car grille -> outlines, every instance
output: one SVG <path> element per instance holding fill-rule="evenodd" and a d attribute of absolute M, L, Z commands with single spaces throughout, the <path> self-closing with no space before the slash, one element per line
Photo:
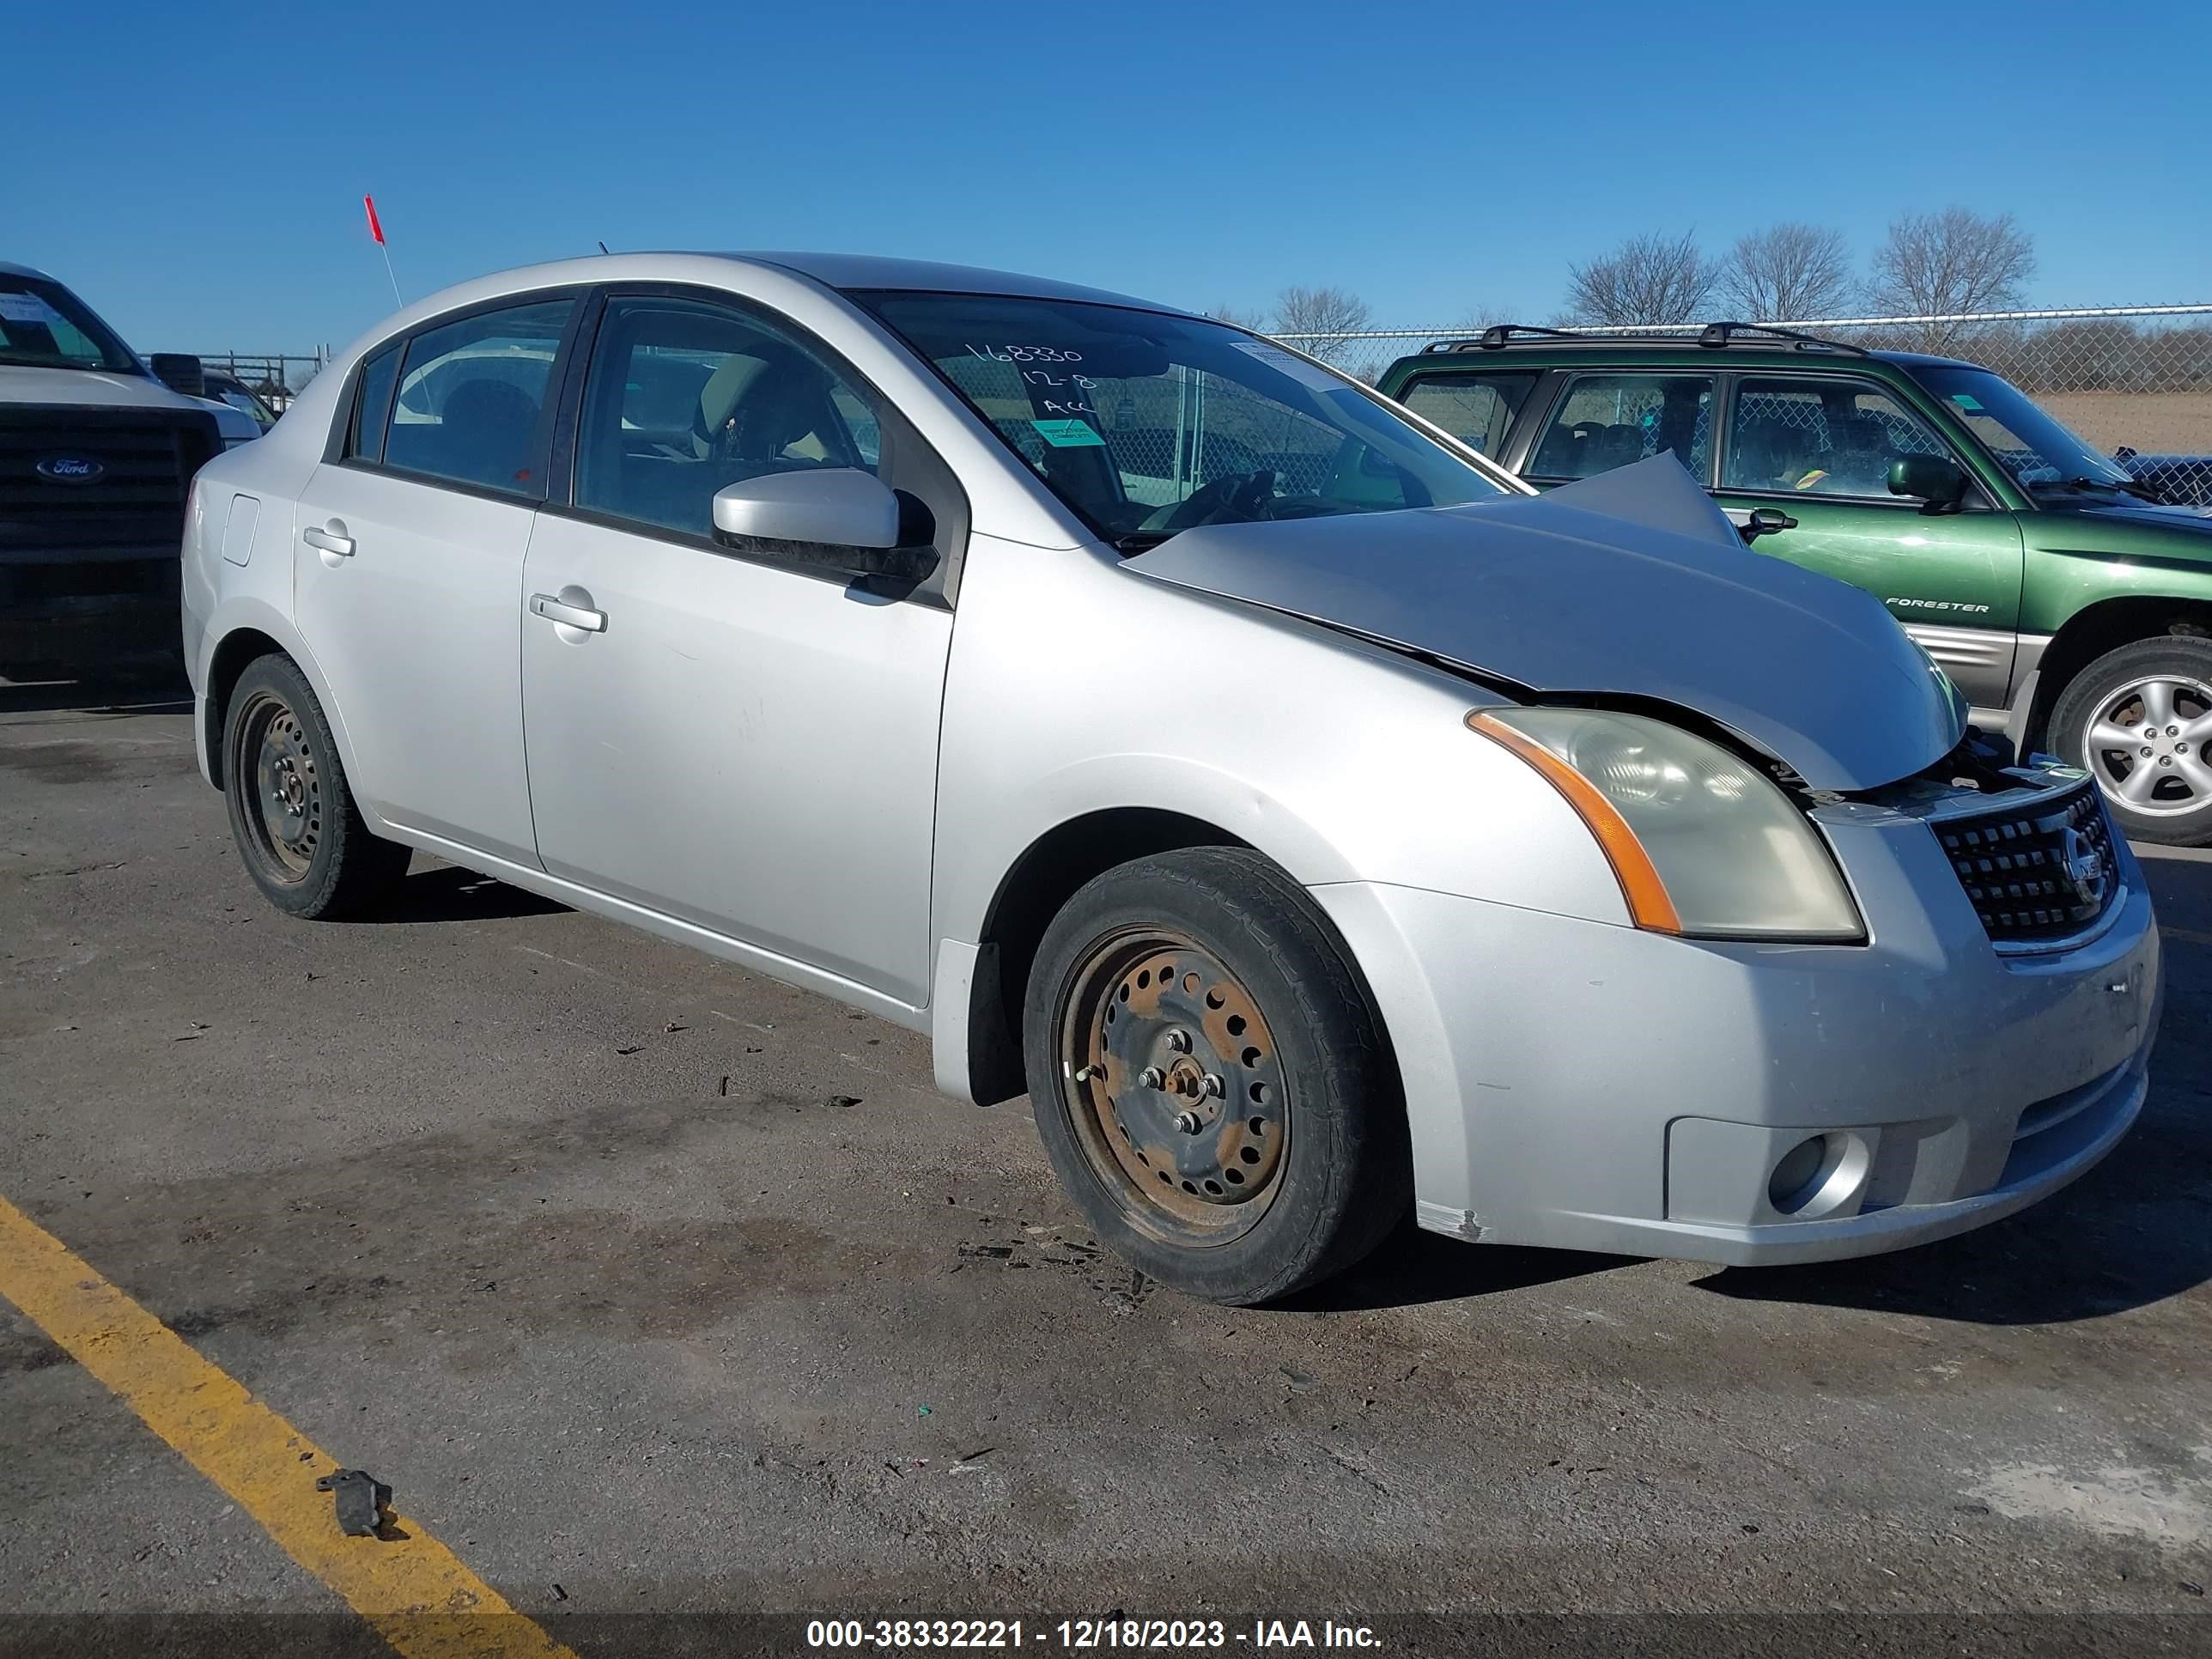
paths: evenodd
<path fill-rule="evenodd" d="M 2095 784 L 2086 781 L 2063 794 L 2015 807 L 1942 819 L 1931 824 L 1990 938 L 2001 945 L 2057 945 L 2094 925 L 2121 889 L 2113 832 Z"/>
<path fill-rule="evenodd" d="M 212 417 L 194 413 L 130 413 L 63 406 L 0 406 L 0 544 L 29 544 L 58 550 L 114 543 L 168 544 L 180 541 L 187 485 L 197 468 L 222 447 Z M 40 463 L 64 459 L 95 464 L 98 476 L 78 482 L 40 475 Z"/>

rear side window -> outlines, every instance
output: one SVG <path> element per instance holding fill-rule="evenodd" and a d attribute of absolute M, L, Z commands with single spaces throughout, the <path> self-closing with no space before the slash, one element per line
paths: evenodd
<path fill-rule="evenodd" d="M 1701 484 L 1707 480 L 1714 383 L 1710 374 L 1588 374 L 1575 379 L 1526 470 L 1529 477 L 1547 481 L 1567 481 L 1594 476 L 1670 450 Z"/>
<path fill-rule="evenodd" d="M 563 298 L 481 313 L 417 334 L 407 343 L 381 456 L 385 466 L 534 498 L 542 494 L 544 419 L 559 345 L 574 303 Z"/>
<path fill-rule="evenodd" d="M 1421 376 L 1409 386 L 1400 398 L 1406 406 L 1486 456 L 1498 458 L 1512 422 L 1538 377 L 1534 370 L 1513 373 L 1443 374 Z"/>
<path fill-rule="evenodd" d="M 365 362 L 357 395 L 350 416 L 348 434 L 341 459 L 377 463 L 383 458 L 386 423 L 399 359 L 399 348 L 397 344 L 384 349 Z"/>

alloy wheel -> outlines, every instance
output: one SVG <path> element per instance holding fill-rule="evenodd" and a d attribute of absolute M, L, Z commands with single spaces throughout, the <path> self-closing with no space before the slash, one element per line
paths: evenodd
<path fill-rule="evenodd" d="M 2179 816 L 2212 808 L 2212 763 L 2206 760 L 2205 745 L 2212 741 L 2212 686 L 2190 677 L 2160 675 L 2131 682 L 2100 700 L 2083 729 L 2082 753 L 2103 788 L 2130 811 L 2151 816 Z"/>

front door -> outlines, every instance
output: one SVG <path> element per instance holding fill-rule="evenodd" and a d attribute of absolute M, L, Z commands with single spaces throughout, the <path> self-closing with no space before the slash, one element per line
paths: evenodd
<path fill-rule="evenodd" d="M 578 422 L 574 504 L 540 515 L 519 596 L 529 776 L 540 852 L 548 872 L 917 1006 L 927 999 L 929 900 L 939 716 L 952 617 L 940 602 L 892 598 L 791 567 L 738 556 L 712 538 L 711 498 L 721 486 L 765 472 L 855 465 L 900 483 L 872 398 L 793 329 L 737 305 L 659 295 L 610 299 L 585 383 Z"/>
<path fill-rule="evenodd" d="M 1757 507 L 1778 507 L 1798 521 L 1795 528 L 1760 536 L 1755 549 L 1856 585 L 1878 597 L 1976 706 L 2002 708 L 2010 692 L 2024 557 L 2021 537 L 2014 518 L 1971 496 L 1964 510 L 1933 515 L 1887 491 L 1888 465 L 1902 455 L 1932 454 L 1959 462 L 1948 444 L 1880 385 L 1850 375 L 1746 376 L 1735 383 L 1721 459 L 1719 501 L 1740 522 Z"/>
<path fill-rule="evenodd" d="M 355 757 L 352 786 L 372 811 L 392 823 L 535 867 L 537 862 L 522 742 L 518 606 L 536 499 L 542 494 L 546 398 L 559 343 L 574 302 L 565 298 L 501 307 L 423 331 L 364 365 L 357 409 L 337 462 L 319 465 L 299 498 L 294 615 L 331 692 L 331 719 L 342 724 Z"/>

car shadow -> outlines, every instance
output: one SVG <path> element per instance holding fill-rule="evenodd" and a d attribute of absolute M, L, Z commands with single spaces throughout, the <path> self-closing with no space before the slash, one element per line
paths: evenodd
<path fill-rule="evenodd" d="M 93 677 L 17 681 L 0 680 L 0 716 L 60 713 L 90 718 L 189 713 L 193 706 L 190 686 L 173 672 L 157 672 L 141 676 L 106 673 Z"/>
<path fill-rule="evenodd" d="M 441 864 L 431 868 L 416 870 L 406 877 L 390 896 L 361 918 L 370 924 L 421 924 L 523 917 L 562 913 L 571 907 L 460 866 Z"/>
<path fill-rule="evenodd" d="M 1395 1231 L 1372 1255 L 1348 1271 L 1274 1305 L 1285 1311 L 1338 1313 L 1382 1310 L 1464 1299 L 1553 1284 L 1632 1265 L 1636 1257 L 1505 1246 L 1480 1246 L 1418 1228 L 1409 1219 Z"/>

